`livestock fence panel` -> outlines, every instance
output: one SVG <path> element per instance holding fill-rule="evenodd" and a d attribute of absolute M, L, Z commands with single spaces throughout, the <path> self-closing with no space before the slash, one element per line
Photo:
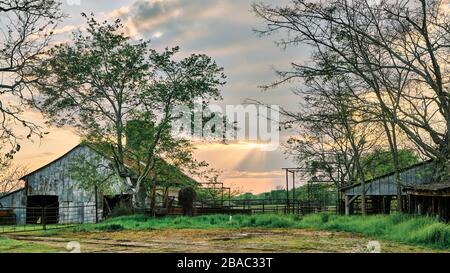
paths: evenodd
<path fill-rule="evenodd" d="M 54 205 L 19 207 L 0 207 L 0 233 L 9 233 L 35 231 L 57 229 L 71 227 L 81 224 L 92 223 L 96 223 L 117 214 L 105 215 L 103 210 L 95 205 Z M 302 202 L 297 200 L 269 199 L 250 199 L 246 200 L 238 199 L 231 199 L 226 202 L 217 202 L 217 200 L 197 200 L 194 206 L 194 215 L 215 214 L 257 214 L 261 213 L 282 214 L 290 214 L 303 215 L 312 213 L 329 212 L 336 213 L 336 206 L 321 204 L 316 204 L 309 202 Z M 179 206 L 164 202 L 158 202 L 152 210 L 148 208 L 142 210 L 132 208 L 125 214 L 143 214 L 156 216 L 177 215 L 183 215 L 183 209 Z"/>
<path fill-rule="evenodd" d="M 274 214 L 294 214 L 301 215 L 324 212 L 337 213 L 336 204 L 321 204 L 296 200 L 276 199 L 230 199 L 228 200 L 206 199 L 197 200 L 194 207 L 194 215 L 213 214 L 219 214 L 223 213 L 228 214 L 257 214 L 261 213 Z M 155 213 L 157 216 L 168 215 L 178 215 L 183 214 L 181 206 L 166 206 L 162 203 L 156 205 Z"/>
<path fill-rule="evenodd" d="M 88 223 L 96 223 L 99 219 L 98 211 L 95 205 L 83 205 L 78 206 L 44 206 L 22 207 L 0 207 L 0 233 L 8 233 L 23 232 L 54 229 L 71 227 L 79 224 Z"/>

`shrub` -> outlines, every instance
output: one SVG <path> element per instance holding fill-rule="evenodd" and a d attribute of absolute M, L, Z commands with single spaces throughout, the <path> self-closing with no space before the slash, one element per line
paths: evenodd
<path fill-rule="evenodd" d="M 106 225 L 102 225 L 97 227 L 98 230 L 107 231 L 121 231 L 125 229 L 122 225 L 118 224 L 108 224 Z"/>
<path fill-rule="evenodd" d="M 123 200 L 121 200 L 118 205 L 113 208 L 109 215 L 111 217 L 115 217 L 128 215 L 132 215 L 133 213 L 133 211 L 129 204 Z"/>

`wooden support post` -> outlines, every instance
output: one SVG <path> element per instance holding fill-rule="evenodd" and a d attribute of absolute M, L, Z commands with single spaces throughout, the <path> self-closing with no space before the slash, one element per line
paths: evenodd
<path fill-rule="evenodd" d="M 42 208 L 41 218 L 41 222 L 43 227 L 43 231 L 44 230 L 48 229 L 46 227 L 46 208 L 44 205 Z"/>
<path fill-rule="evenodd" d="M 350 200 L 348 195 L 345 195 L 345 215 L 350 215 Z"/>
<path fill-rule="evenodd" d="M 438 214 L 439 220 L 445 220 L 443 216 L 444 216 L 444 207 L 443 200 L 444 202 L 443 198 L 445 197 L 438 197 Z"/>
<path fill-rule="evenodd" d="M 414 214 L 418 214 L 418 204 L 419 204 L 418 200 L 418 196 L 414 195 Z"/>
<path fill-rule="evenodd" d="M 418 202 L 417 209 L 417 213 L 418 215 L 422 215 L 423 211 L 423 206 L 424 202 L 423 197 L 419 199 L 421 199 L 421 202 Z M 416 198 L 418 198 L 417 196 Z"/>
<path fill-rule="evenodd" d="M 432 216 L 436 215 L 434 213 L 434 196 L 431 196 L 431 216 Z"/>
<path fill-rule="evenodd" d="M 289 213 L 289 206 L 290 208 L 289 201 L 289 182 L 288 171 L 286 168 L 286 212 L 284 213 Z"/>
<path fill-rule="evenodd" d="M 295 190 L 295 171 L 292 171 L 292 180 L 293 178 L 292 185 L 292 189 L 293 193 L 292 200 L 293 205 L 292 212 L 294 215 L 295 211 L 295 205 L 296 201 Z"/>
<path fill-rule="evenodd" d="M 413 204 L 411 195 L 409 195 L 407 196 L 408 202 L 408 213 L 411 213 L 413 208 L 412 204 L 413 206 Z"/>
<path fill-rule="evenodd" d="M 95 187 L 95 223 L 98 223 L 99 222 L 98 213 L 98 188 L 96 184 Z"/>

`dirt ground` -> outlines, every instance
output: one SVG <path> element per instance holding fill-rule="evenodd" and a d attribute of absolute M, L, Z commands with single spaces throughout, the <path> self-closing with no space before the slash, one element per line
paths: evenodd
<path fill-rule="evenodd" d="M 168 230 L 132 231 L 104 232 L 63 232 L 52 235 L 12 234 L 7 237 L 15 240 L 42 245 L 43 249 L 51 250 L 57 252 L 69 252 L 67 247 L 69 242 L 74 242 L 71 249 L 83 252 L 103 252 L 122 253 L 145 252 L 169 252 L 209 253 L 216 252 L 228 253 L 237 252 L 279 252 L 302 253 L 314 252 L 325 253 L 335 253 L 339 252 L 348 253 L 370 252 L 367 246 L 371 239 L 350 233 L 292 229 L 240 229 L 232 230 L 226 229 L 204 230 L 172 229 Z M 380 252 L 436 252 L 436 250 L 380 241 Z M 80 249 L 75 248 L 79 242 Z"/>

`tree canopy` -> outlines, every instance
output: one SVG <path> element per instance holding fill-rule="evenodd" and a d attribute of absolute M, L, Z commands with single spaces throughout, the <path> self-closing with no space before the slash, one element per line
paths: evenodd
<path fill-rule="evenodd" d="M 203 167 L 204 163 L 195 161 L 192 156 L 193 148 L 187 140 L 171 134 L 172 125 L 179 117 L 173 113 L 176 106 L 192 107 L 196 101 L 208 102 L 221 99 L 220 87 L 226 83 L 222 67 L 218 66 L 214 60 L 204 54 L 192 54 L 184 58 L 176 57 L 180 47 L 168 48 L 160 52 L 151 48 L 149 42 L 140 40 L 136 42 L 124 34 L 124 28 L 119 19 L 112 23 L 106 22 L 97 22 L 94 17 L 83 14 L 87 23 L 87 30 L 74 33 L 72 41 L 55 46 L 49 52 L 39 68 L 33 71 L 41 81 L 36 86 L 41 94 L 33 103 L 46 114 L 52 124 L 75 126 L 83 138 L 114 159 L 114 171 L 134 193 L 135 206 L 144 207 L 150 184 L 156 186 L 155 172 L 162 159 L 181 168 L 194 171 L 193 165 Z M 130 165 L 135 172 L 131 174 L 126 165 Z"/>

